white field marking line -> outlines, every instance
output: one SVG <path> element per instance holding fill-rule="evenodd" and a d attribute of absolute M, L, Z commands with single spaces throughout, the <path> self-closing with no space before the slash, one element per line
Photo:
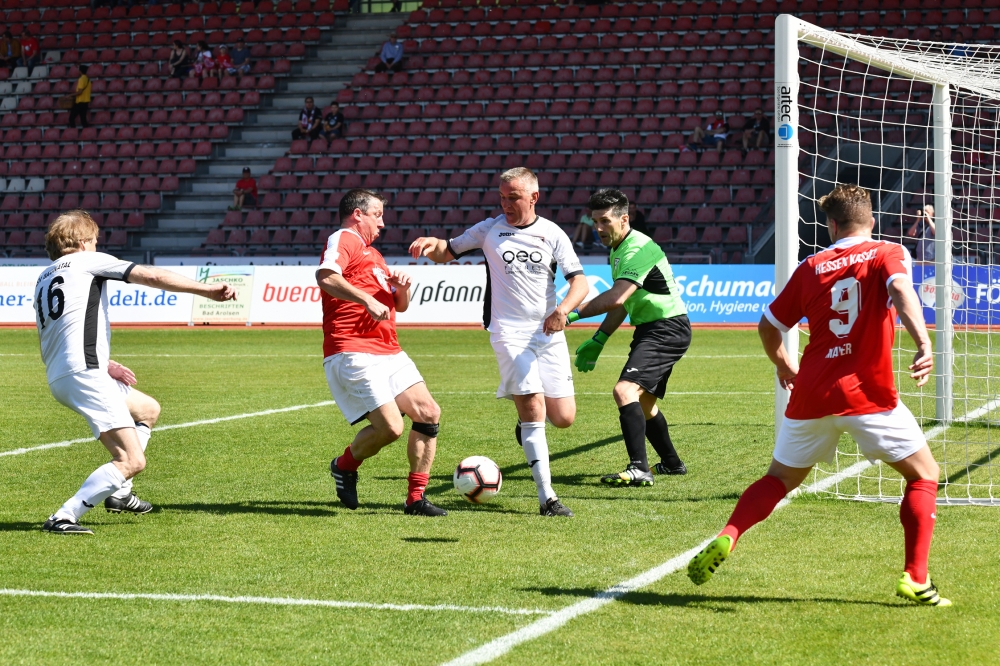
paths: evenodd
<path fill-rule="evenodd" d="M 700 391 L 683 392 L 679 391 L 677 392 L 667 392 L 664 397 L 677 396 L 716 395 L 774 395 L 773 391 L 754 392 L 750 391 Z M 496 391 L 433 391 L 432 395 L 495 395 Z M 586 395 L 611 396 L 611 390 L 602 392 L 577 392 L 573 395 Z"/>
<path fill-rule="evenodd" d="M 537 609 L 527 609 L 496 607 L 471 607 L 445 604 L 435 605 L 375 603 L 276 597 L 242 596 L 234 597 L 204 594 L 194 595 L 178 594 L 70 592 L 25 590 L 21 589 L 0 589 L 0 596 L 128 600 L 145 600 L 183 602 L 215 602 L 239 604 L 257 604 L 287 606 L 311 606 L 341 608 L 396 611 L 444 611 L 490 613 L 514 615 L 550 615 L 552 611 Z"/>
<path fill-rule="evenodd" d="M 174 429 L 194 427 L 204 425 L 209 425 L 223 422 L 296 411 L 306 409 L 334 405 L 334 401 L 330 400 L 316 403 L 260 411 L 251 413 L 247 413 L 170 425 L 158 426 L 153 430 L 157 432 Z M 19 455 L 40 450 L 68 447 L 74 444 L 94 441 L 93 437 L 76 439 L 5 451 L 0 451 L 0 457 Z"/>
<path fill-rule="evenodd" d="M 322 358 L 322 354 L 115 354 L 115 358 Z M 435 354 L 408 354 L 412 358 L 495 358 L 494 354 L 455 354 L 445 353 Z M 767 359 L 762 354 L 731 355 L 693 355 L 687 354 L 682 358 L 689 359 L 725 359 L 748 358 Z M 0 357 L 9 356 L 15 357 L 34 356 L 34 354 L 10 353 L 0 355 Z M 628 358 L 628 355 L 603 354 L 603 358 Z"/>
<path fill-rule="evenodd" d="M 442 666 L 474 666 L 492 661 L 504 655 L 516 646 L 544 635 L 560 628 L 574 618 L 594 611 L 631 592 L 654 583 L 665 577 L 682 569 L 690 559 L 716 537 L 712 537 L 656 567 L 584 600 L 569 606 L 529 625 L 496 639 L 447 662 Z M 873 463 L 863 460 L 836 474 L 814 483 L 804 488 L 800 487 L 791 492 L 775 507 L 776 511 L 789 505 L 794 498 L 806 493 L 818 493 L 835 485 L 841 481 L 859 474 Z M 998 398 L 954 421 L 961 422 L 971 420 L 1000 406 L 1000 398 Z M 933 438 L 945 430 L 945 426 L 935 426 L 924 433 L 925 438 Z"/>

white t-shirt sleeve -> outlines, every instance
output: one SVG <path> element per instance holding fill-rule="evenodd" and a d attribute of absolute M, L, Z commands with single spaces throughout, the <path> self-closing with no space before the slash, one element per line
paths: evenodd
<path fill-rule="evenodd" d="M 490 230 L 496 223 L 496 218 L 488 218 L 472 227 L 458 237 L 451 239 L 447 242 L 449 252 L 453 255 L 456 259 L 477 249 L 481 249 L 487 235 Z"/>
<path fill-rule="evenodd" d="M 553 258 L 556 262 L 562 271 L 564 276 L 567 280 L 584 272 L 580 261 L 567 234 L 559 227 L 554 224 L 553 225 L 557 232 L 553 234 L 555 239 L 553 250 Z"/>
<path fill-rule="evenodd" d="M 92 275 L 106 279 L 128 282 L 129 275 L 136 265 L 135 263 L 118 259 L 108 254 L 97 252 L 80 255 L 88 258 L 82 267 L 84 271 Z"/>

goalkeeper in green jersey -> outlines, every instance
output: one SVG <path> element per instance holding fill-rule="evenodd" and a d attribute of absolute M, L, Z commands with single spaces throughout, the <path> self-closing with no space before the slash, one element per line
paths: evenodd
<path fill-rule="evenodd" d="M 593 337 L 576 349 L 576 368 L 582 372 L 592 371 L 607 340 L 628 316 L 635 329 L 629 356 L 613 392 L 620 414 L 620 423 L 630 462 L 624 471 L 603 476 L 602 483 L 621 486 L 649 486 L 654 481 L 648 464 L 645 441 L 647 437 L 662 460 L 655 465 L 656 474 L 684 475 L 687 470 L 674 449 L 665 418 L 656 405 L 657 398 L 663 398 L 667 382 L 674 366 L 686 352 L 691 342 L 691 326 L 669 263 L 659 246 L 647 236 L 629 227 L 628 198 L 617 189 L 601 189 L 588 200 L 596 230 L 602 243 L 609 248 L 613 287 L 571 312 L 567 319 L 568 323 L 606 313 L 605 319 Z"/>

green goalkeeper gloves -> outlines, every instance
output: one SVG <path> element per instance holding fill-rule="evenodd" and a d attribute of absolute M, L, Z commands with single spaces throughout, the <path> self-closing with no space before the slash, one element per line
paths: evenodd
<path fill-rule="evenodd" d="M 575 364 L 577 369 L 582 372 L 588 372 L 595 368 L 597 360 L 610 336 L 598 330 L 591 339 L 583 342 L 576 350 L 576 360 Z"/>
<path fill-rule="evenodd" d="M 575 309 L 567 314 L 565 325 L 568 326 L 577 321 L 581 319 L 578 309 Z"/>

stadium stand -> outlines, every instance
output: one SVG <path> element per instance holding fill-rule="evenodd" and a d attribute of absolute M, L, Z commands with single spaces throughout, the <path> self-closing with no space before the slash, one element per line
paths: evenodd
<path fill-rule="evenodd" d="M 106 87 L 111 85 L 106 69 L 119 64 L 115 79 L 140 89 L 117 93 L 127 106 L 131 95 L 143 95 L 144 107 L 129 111 L 128 123 L 100 125 L 99 133 L 114 127 L 118 174 L 66 172 L 80 157 L 62 157 L 66 139 L 17 144 L 6 133 L 38 125 L 41 99 L 55 100 L 51 91 L 0 117 L 7 168 L 25 170 L 0 176 L 28 191 L 2 197 L 0 215 L 12 216 L 22 232 L 28 215 L 43 219 L 42 201 L 53 195 L 99 195 L 103 213 L 129 215 L 147 214 L 141 248 L 176 248 L 165 241 L 186 215 L 199 216 L 201 252 L 206 254 L 315 255 L 334 225 L 339 194 L 360 185 L 378 188 L 390 198 L 383 252 L 399 252 L 418 234 L 452 234 L 496 211 L 495 177 L 502 168 L 522 163 L 539 171 L 544 195 L 539 210 L 571 231 L 590 193 L 599 186 L 619 186 L 638 202 L 653 233 L 674 261 L 741 262 L 750 246 L 773 222 L 773 157 L 769 151 L 741 151 L 740 135 L 745 117 L 758 108 L 773 113 L 773 24 L 777 13 L 790 12 L 824 27 L 927 40 L 939 29 L 947 40 L 991 41 L 1000 16 L 1000 0 L 836 0 L 566 4 L 516 1 L 428 0 L 396 29 L 409 57 L 404 72 L 374 74 L 375 52 L 395 24 L 390 20 L 377 36 L 351 41 L 350 31 L 335 31 L 334 45 L 291 51 L 335 18 L 304 0 L 292 6 L 316 25 L 304 28 L 287 16 L 288 3 L 250 5 L 237 15 L 211 3 L 142 7 L 86 18 L 86 7 L 74 8 L 76 22 L 130 22 L 133 32 L 84 33 L 36 85 L 73 83 L 67 57 L 101 63 Z M 163 65 L 154 57 L 180 27 L 189 40 L 204 32 L 210 43 L 233 40 L 233 30 L 246 34 L 266 69 L 233 89 L 152 91 L 143 70 Z M 321 108 L 336 96 L 349 123 L 345 139 L 291 142 L 290 131 L 304 95 L 314 93 Z M 688 134 L 721 107 L 732 130 L 725 151 L 684 151 Z M 252 159 L 262 196 L 256 210 L 224 213 L 239 169 Z M 42 155 L 24 157 L 31 145 L 60 155 L 63 193 L 32 185 L 26 169 Z M 213 144 L 212 125 L 196 114 L 215 93 L 226 113 L 255 115 L 253 127 L 227 121 L 231 137 Z M 172 152 L 211 148 L 208 155 L 157 156 L 162 140 L 118 139 L 118 131 L 158 130 L 169 127 Z M 43 51 L 59 46 L 62 7 L 43 10 L 58 27 L 44 23 Z M 120 156 L 121 145 L 140 147 L 155 146 L 145 172 L 138 156 Z M 152 216 L 154 198 L 144 211 L 145 196 L 161 195 L 171 209 Z M 322 87 L 326 63 L 338 58 L 338 74 Z M 166 177 L 175 177 L 183 192 L 174 196 L 162 190 Z M 353 75 L 343 87 L 336 78 L 353 56 Z M 184 130 L 205 126 L 211 134 L 197 142 Z M 153 9 L 162 11 L 161 32 L 152 32 Z M 180 166 L 191 167 L 199 176 L 190 187 Z M 101 192 L 88 192 L 88 176 L 101 179 Z M 167 111 L 166 121 L 152 123 L 153 109 Z M 108 104 L 106 121 L 127 109 Z M 125 187 L 124 177 L 139 178 L 140 189 Z M 112 45 L 102 50 L 95 42 L 107 33 Z M 172 114 L 187 111 L 186 122 L 171 123 Z M 99 151 L 109 138 L 88 140 Z M 168 94 L 181 104 L 166 109 Z M 198 94 L 202 105 L 183 103 Z M 861 122 L 858 132 L 875 131 Z M 37 136 L 47 140 L 48 125 Z"/>
<path fill-rule="evenodd" d="M 39 36 L 46 63 L 32 68 L 0 69 L 0 149 L 0 229 L 2 244 L 10 254 L 39 254 L 38 234 L 58 211 L 79 206 L 92 211 L 106 231 L 105 247 L 126 247 L 129 233 L 145 228 L 145 216 L 160 210 L 162 196 L 180 189 L 183 182 L 195 177 L 232 130 L 243 125 L 249 112 L 261 105 L 261 94 L 274 89 L 277 83 L 336 20 L 329 1 L 304 0 L 237 4 L 233 2 L 103 7 L 93 9 L 83 0 L 5 1 L 0 20 L 17 37 L 28 26 Z M 249 76 L 189 79 L 169 78 L 166 66 L 170 41 L 180 39 L 185 43 L 207 40 L 214 45 L 234 43 L 240 37 L 245 38 L 252 53 L 253 68 Z M 92 84 L 91 125 L 82 129 L 67 128 L 67 111 L 57 108 L 57 99 L 75 89 L 79 64 L 88 64 Z"/>

